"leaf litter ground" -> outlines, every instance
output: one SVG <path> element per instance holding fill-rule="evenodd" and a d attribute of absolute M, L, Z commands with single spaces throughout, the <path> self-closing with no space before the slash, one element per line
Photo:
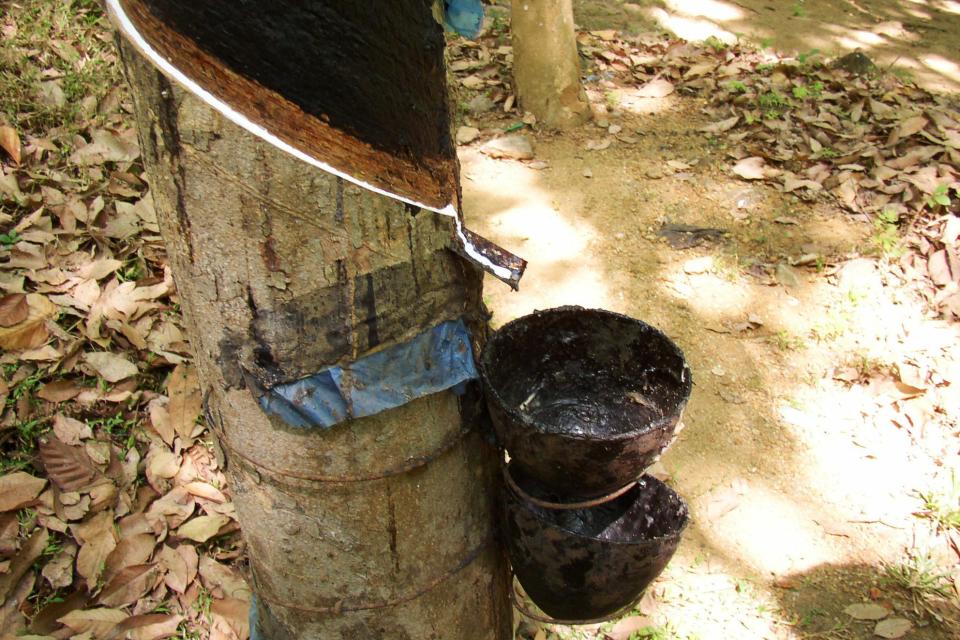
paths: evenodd
<path fill-rule="evenodd" d="M 955 355 L 958 305 L 957 220 L 958 121 L 955 103 L 884 74 L 846 69 L 816 55 L 787 59 L 717 42 L 696 45 L 658 36 L 629 37 L 610 29 L 579 34 L 596 122 L 559 137 L 517 109 L 510 73 L 512 49 L 497 12 L 479 43 L 455 40 L 450 43 L 451 79 L 463 126 L 460 133 L 467 200 L 495 238 L 535 259 L 523 299 L 487 287 L 499 323 L 537 306 L 568 302 L 614 307 L 663 325 L 687 348 L 700 382 L 681 440 L 657 471 L 688 494 L 699 522 L 668 572 L 624 620 L 578 630 L 518 620 L 518 638 L 730 637 L 849 637 L 947 637 L 956 620 L 956 527 L 935 527 L 957 509 L 957 496 L 935 484 L 956 461 L 959 372 Z M 0 122 L 0 348 L 0 447 L 0 628 L 55 638 L 245 638 L 248 600 L 243 546 L 226 482 L 202 421 L 199 386 L 138 151 L 128 95 L 123 91 L 110 35 L 95 2 L 17 4 L 3 16 L 0 67 L 5 122 Z M 783 495 L 806 507 L 822 498 L 815 489 L 787 490 L 768 460 L 772 451 L 786 469 L 797 459 L 827 467 L 884 464 L 917 472 L 912 480 L 884 487 L 872 501 L 844 486 L 839 499 L 857 509 L 810 508 L 802 518 L 784 511 Z M 743 540 L 750 529 L 757 553 L 731 554 L 717 539 Z M 757 510 L 800 528 L 794 537 L 765 526 Z M 816 446 L 833 452 L 826 462 L 811 453 Z M 924 547 L 908 540 L 925 530 Z M 828 281 L 832 296 L 811 285 Z M 699 436 L 722 425 L 723 436 Z M 805 308 L 824 310 L 812 320 Z"/>

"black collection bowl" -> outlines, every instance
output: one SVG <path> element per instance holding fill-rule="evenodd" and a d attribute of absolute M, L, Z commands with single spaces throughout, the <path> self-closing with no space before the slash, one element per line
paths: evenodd
<path fill-rule="evenodd" d="M 659 330 L 639 320 L 609 311 L 569 306 L 540 311 L 508 323 L 489 338 L 478 364 L 497 438 L 521 471 L 562 496 L 590 497 L 604 495 L 635 480 L 672 441 L 692 387 L 692 377 L 681 350 Z"/>
<path fill-rule="evenodd" d="M 592 621 L 611 616 L 634 604 L 646 588 L 663 570 L 675 553 L 689 519 L 687 504 L 671 489 L 653 476 L 643 476 L 634 487 L 618 498 L 598 506 L 569 510 L 545 509 L 505 487 L 501 513 L 501 524 L 514 573 L 526 592 L 538 607 L 555 619 L 565 621 Z M 556 498 L 512 467 L 508 471 L 522 491 L 539 499 Z"/>

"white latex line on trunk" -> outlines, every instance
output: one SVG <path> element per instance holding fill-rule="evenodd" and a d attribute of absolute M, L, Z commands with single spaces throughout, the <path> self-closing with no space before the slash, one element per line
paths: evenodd
<path fill-rule="evenodd" d="M 188 77 L 152 47 L 139 32 L 123 9 L 119 0 L 106 0 L 108 10 L 115 24 L 141 53 L 166 74 L 235 124 L 285 152 L 310 165 L 337 176 L 361 187 L 416 207 L 454 218 L 458 238 L 465 251 L 472 259 L 488 268 L 497 276 L 506 279 L 511 277 L 510 270 L 495 264 L 481 253 L 466 239 L 458 212 L 452 203 L 442 208 L 436 208 L 388 191 L 354 177 L 323 162 L 287 143 L 262 126 L 255 123 Z"/>

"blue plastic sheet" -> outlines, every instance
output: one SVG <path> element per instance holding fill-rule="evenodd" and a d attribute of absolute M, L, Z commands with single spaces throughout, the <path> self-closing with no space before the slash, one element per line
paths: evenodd
<path fill-rule="evenodd" d="M 266 412 L 280 418 L 290 426 L 301 428 L 327 428 L 351 418 L 368 416 L 400 406 L 418 398 L 452 388 L 457 392 L 463 383 L 478 377 L 473 357 L 469 334 L 462 320 L 445 322 L 403 344 L 393 346 L 346 365 L 327 368 L 309 377 L 290 383 L 274 386 L 260 398 L 260 406 Z"/>
<path fill-rule="evenodd" d="M 449 28 L 466 38 L 475 39 L 482 31 L 484 16 L 484 8 L 481 0 L 443 0 L 444 8 L 444 21 Z"/>

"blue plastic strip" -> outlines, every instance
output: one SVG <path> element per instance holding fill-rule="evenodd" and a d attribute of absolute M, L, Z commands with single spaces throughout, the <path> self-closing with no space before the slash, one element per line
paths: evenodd
<path fill-rule="evenodd" d="M 250 608 L 248 617 L 249 631 L 249 640 L 264 640 L 261 635 L 259 627 L 259 615 L 258 604 L 256 596 L 252 594 L 250 604 Z"/>
<path fill-rule="evenodd" d="M 462 392 L 462 384 L 478 377 L 473 357 L 469 334 L 462 320 L 445 322 L 405 343 L 391 347 L 344 366 L 331 367 L 301 380 L 273 387 L 260 398 L 260 406 L 266 412 L 280 418 L 292 427 L 305 428 L 318 427 L 327 428 L 351 418 L 368 416 L 406 404 L 415 399 L 447 389 Z"/>
<path fill-rule="evenodd" d="M 444 6 L 444 17 L 446 25 L 459 34 L 470 39 L 475 39 L 482 31 L 484 16 L 484 8 L 481 0 L 443 0 Z"/>

